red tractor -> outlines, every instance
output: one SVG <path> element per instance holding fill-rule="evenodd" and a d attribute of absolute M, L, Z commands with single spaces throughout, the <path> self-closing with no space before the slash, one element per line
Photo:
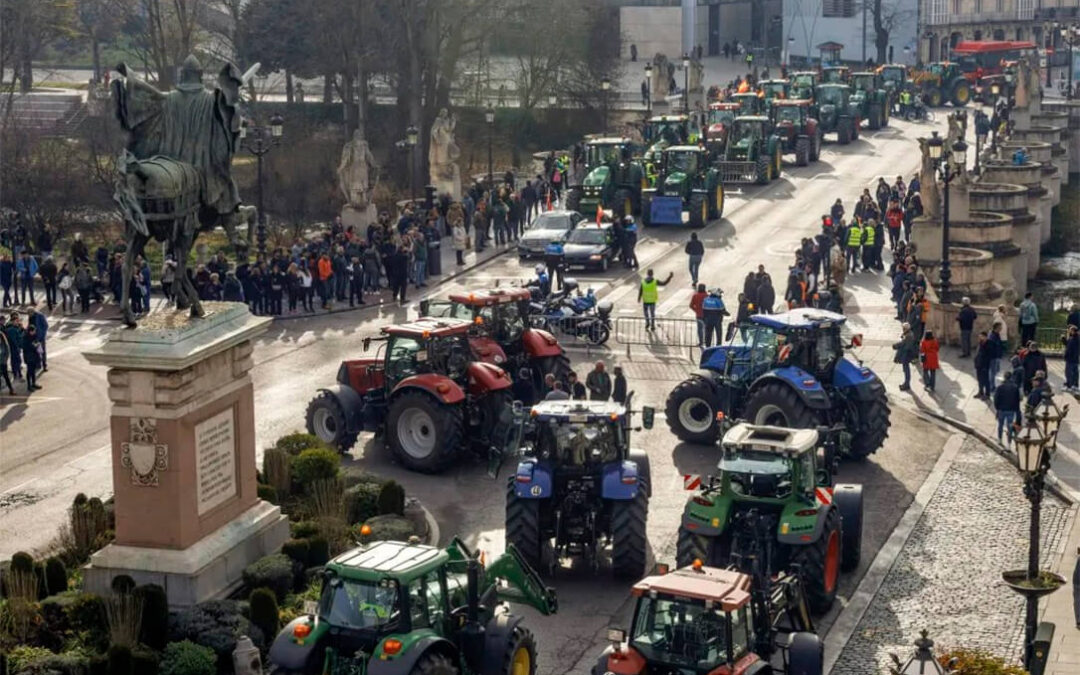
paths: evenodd
<path fill-rule="evenodd" d="M 726 146 L 727 137 L 736 116 L 740 114 L 741 104 L 735 101 L 724 101 L 710 104 L 707 120 L 706 141 L 707 148 L 713 155 L 718 156 L 722 154 Z"/>
<path fill-rule="evenodd" d="M 499 366 L 516 378 L 522 369 L 530 369 L 534 386 L 542 387 L 545 374 L 551 373 L 564 382 L 571 369 L 571 363 L 558 341 L 550 332 L 530 327 L 528 318 L 531 293 L 529 288 L 514 288 L 499 288 L 451 294 L 447 300 L 424 300 L 420 302 L 420 316 L 449 317 L 468 320 L 475 324 L 469 334 L 469 342 L 475 359 Z"/>
<path fill-rule="evenodd" d="M 469 340 L 473 322 L 449 318 L 424 318 L 410 323 L 383 327 L 379 341 L 384 341 L 375 356 L 344 361 L 338 370 L 337 384 L 321 388 L 305 412 L 308 432 L 346 452 L 354 445 L 361 430 L 383 435 L 385 442 L 398 461 L 411 470 L 435 474 L 457 459 L 464 448 L 472 447 L 481 452 L 500 452 L 504 444 L 500 433 L 509 427 L 512 405 L 511 382 L 505 371 L 495 365 L 474 360 Z M 368 350 L 373 338 L 364 338 L 364 351 Z"/>
<path fill-rule="evenodd" d="M 819 160 L 822 143 L 822 134 L 817 121 L 813 116 L 811 110 L 811 100 L 774 100 L 770 109 L 770 116 L 773 126 L 773 131 L 781 140 L 784 153 L 795 153 L 797 166 L 807 166 L 810 162 Z"/>

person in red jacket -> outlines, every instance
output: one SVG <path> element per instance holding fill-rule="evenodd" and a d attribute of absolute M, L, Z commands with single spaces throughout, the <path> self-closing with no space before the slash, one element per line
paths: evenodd
<path fill-rule="evenodd" d="M 697 323 L 698 341 L 698 346 L 701 347 L 704 343 L 704 330 L 705 326 L 704 319 L 704 308 L 703 310 L 704 301 L 707 296 L 706 288 L 705 284 L 698 284 L 695 292 L 690 299 L 689 307 L 694 311 Z"/>
<path fill-rule="evenodd" d="M 887 226 L 890 244 L 890 250 L 895 250 L 899 241 L 901 240 L 900 233 L 903 222 L 903 211 L 896 200 L 890 202 L 889 207 L 886 212 Z"/>
<path fill-rule="evenodd" d="M 939 368 L 939 353 L 940 345 L 932 331 L 927 330 L 920 344 L 920 356 L 922 361 L 924 382 L 924 387 L 931 392 L 935 391 L 936 377 L 936 373 Z"/>

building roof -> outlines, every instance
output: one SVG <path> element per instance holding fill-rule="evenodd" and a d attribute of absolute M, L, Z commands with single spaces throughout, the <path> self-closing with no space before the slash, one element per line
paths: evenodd
<path fill-rule="evenodd" d="M 635 584 L 632 589 L 632 595 L 639 596 L 654 593 L 698 600 L 719 602 L 725 611 L 734 611 L 746 605 L 750 599 L 751 579 L 749 575 L 729 570 L 704 566 L 698 569 L 691 567 L 682 568 L 664 575 L 649 576 Z"/>
<path fill-rule="evenodd" d="M 778 314 L 759 314 L 751 316 L 751 322 L 779 329 L 802 328 L 809 328 L 821 326 L 825 324 L 843 324 L 846 320 L 846 315 L 815 308 L 800 308 Z"/>

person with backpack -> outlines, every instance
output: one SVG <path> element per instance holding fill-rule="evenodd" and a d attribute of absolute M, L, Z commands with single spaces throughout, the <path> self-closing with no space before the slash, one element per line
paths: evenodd
<path fill-rule="evenodd" d="M 913 333 L 910 324 L 904 323 L 902 326 L 902 333 L 900 341 L 893 344 L 893 348 L 896 352 L 894 356 L 894 362 L 901 365 L 904 376 L 904 380 L 899 389 L 902 391 L 910 391 L 910 386 L 911 374 L 910 363 L 917 358 L 919 351 L 919 346 Z"/>

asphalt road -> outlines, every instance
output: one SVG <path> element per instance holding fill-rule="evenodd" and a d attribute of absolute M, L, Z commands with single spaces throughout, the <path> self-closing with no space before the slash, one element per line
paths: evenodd
<path fill-rule="evenodd" d="M 25 402 L 5 401 L 0 419 L 0 557 L 48 544 L 75 494 L 106 495 L 111 487 L 105 371 L 89 366 L 79 353 L 97 344 L 114 323 L 98 322 L 66 324 L 50 335 L 50 370 L 42 378 L 43 389 Z M 764 263 L 782 295 L 786 269 L 801 238 L 817 233 L 821 215 L 838 196 L 848 203 L 881 175 L 891 178 L 901 171 L 908 177 L 918 162 L 916 136 L 929 134 L 929 127 L 894 121 L 892 127 L 865 135 L 845 148 L 826 143 L 820 163 L 805 168 L 785 167 L 784 177 L 767 187 L 730 190 L 724 217 L 699 232 L 707 249 L 701 281 L 726 288 L 733 303 L 747 271 Z M 386 323 L 415 315 L 415 308 L 381 307 L 274 324 L 254 351 L 258 448 L 303 425 L 303 412 L 316 386 L 333 380 L 340 361 L 361 351 L 361 339 Z M 946 434 L 900 410 L 893 410 L 893 432 L 883 451 L 864 464 L 843 467 L 843 480 L 866 484 L 867 510 L 862 569 L 844 579 L 841 596 L 850 592 L 932 467 Z M 364 436 L 346 461 L 398 479 L 437 515 L 444 540 L 457 533 L 488 552 L 503 549 L 503 482 L 491 482 L 481 465 L 466 463 L 439 477 L 411 474 L 392 464 L 381 446 Z M 557 573 L 554 583 L 560 594 L 560 616 L 531 621 L 540 643 L 540 673 L 587 672 L 608 625 L 627 625 L 625 586 L 570 567 Z M 634 444 L 649 450 L 655 483 L 649 516 L 650 559 L 673 562 L 676 530 L 684 499 L 682 473 L 707 473 L 715 467 L 715 449 L 677 443 L 660 418 L 655 429 L 639 433 Z M 638 403 L 661 407 L 668 392 L 692 367 L 681 350 L 635 347 L 630 358 L 618 344 L 590 354 L 574 347 L 572 356 L 582 372 L 595 357 L 624 365 Z M 677 317 L 689 314 L 690 283 L 682 248 L 689 234 L 684 228 L 647 229 L 637 252 L 643 268 L 653 266 L 660 278 L 674 272 L 673 282 L 662 290 L 659 314 Z M 533 265 L 506 254 L 435 290 L 440 296 L 452 288 L 482 287 L 530 277 Z M 577 274 L 583 287 L 592 286 L 615 303 L 617 315 L 638 315 L 634 275 L 615 268 L 608 271 Z"/>

